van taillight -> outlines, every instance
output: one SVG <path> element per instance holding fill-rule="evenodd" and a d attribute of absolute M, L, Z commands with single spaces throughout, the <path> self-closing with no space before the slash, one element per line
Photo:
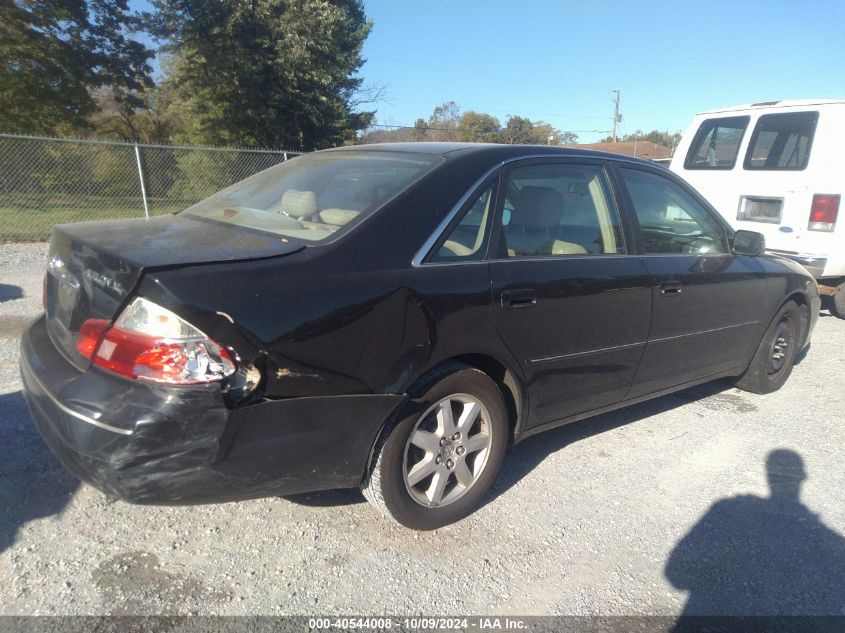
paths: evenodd
<path fill-rule="evenodd" d="M 808 227 L 809 230 L 831 232 L 835 229 L 840 201 L 840 194 L 815 194 L 813 197 Z"/>

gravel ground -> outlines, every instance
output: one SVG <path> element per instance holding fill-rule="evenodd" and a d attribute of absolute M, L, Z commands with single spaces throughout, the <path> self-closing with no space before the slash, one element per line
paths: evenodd
<path fill-rule="evenodd" d="M 811 348 L 783 390 L 768 396 L 750 395 L 723 383 L 707 385 L 536 436 L 513 448 L 485 506 L 464 522 L 430 533 L 415 533 L 393 525 L 371 509 L 356 490 L 196 507 L 138 507 L 110 500 L 66 474 L 33 430 L 20 390 L 17 339 L 26 322 L 40 311 L 40 282 L 45 259 L 44 245 L 0 245 L 0 615 L 17 614 L 458 614 L 611 614 L 744 613 L 845 613 L 845 323 L 823 313 Z M 800 455 L 806 476 L 799 500 L 789 493 L 797 484 L 795 458 Z M 789 449 L 773 458 L 774 493 L 771 498 L 766 473 L 767 456 L 775 449 Z"/>

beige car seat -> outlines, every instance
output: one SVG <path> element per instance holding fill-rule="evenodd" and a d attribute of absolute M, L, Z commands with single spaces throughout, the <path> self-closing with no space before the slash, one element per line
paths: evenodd
<path fill-rule="evenodd" d="M 319 212 L 319 216 L 322 221 L 323 222 L 329 225 L 342 226 L 356 218 L 360 213 L 360 211 L 348 209 L 334 208 L 328 208 Z"/>
<path fill-rule="evenodd" d="M 555 239 L 554 235 L 563 215 L 564 208 L 563 197 L 560 192 L 550 187 L 534 186 L 525 186 L 517 195 L 513 203 L 513 209 L 510 222 L 505 228 L 505 235 L 509 256 L 530 256 L 584 254 L 588 252 L 584 247 L 578 244 Z"/>
<path fill-rule="evenodd" d="M 292 189 L 288 189 L 282 196 L 278 203 L 269 210 L 274 210 L 294 218 L 302 218 L 313 216 L 316 212 L 318 208 L 316 194 L 312 191 Z"/>

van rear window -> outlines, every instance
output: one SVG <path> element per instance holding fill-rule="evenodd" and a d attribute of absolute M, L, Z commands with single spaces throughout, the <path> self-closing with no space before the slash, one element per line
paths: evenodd
<path fill-rule="evenodd" d="M 751 138 L 744 162 L 744 168 L 750 170 L 802 170 L 807 167 L 818 117 L 818 112 L 792 112 L 764 115 L 759 118 Z"/>
<path fill-rule="evenodd" d="M 747 116 L 706 119 L 698 129 L 685 159 L 684 168 L 689 169 L 732 169 L 735 164 L 740 144 L 751 117 Z"/>

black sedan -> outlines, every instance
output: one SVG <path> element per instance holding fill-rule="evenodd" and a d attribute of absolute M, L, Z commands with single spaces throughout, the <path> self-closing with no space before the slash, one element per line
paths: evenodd
<path fill-rule="evenodd" d="M 574 149 L 470 144 L 402 144 L 337 149 L 301 156 L 245 180 L 176 215 L 151 219 L 64 225 L 54 228 L 44 289 L 45 313 L 29 327 L 22 340 L 22 376 L 32 416 L 49 447 L 73 474 L 112 495 L 137 503 L 197 503 L 358 486 L 378 509 L 406 526 L 429 530 L 460 519 L 479 505 L 502 463 L 507 446 L 540 431 L 717 378 L 734 377 L 741 388 L 762 394 L 782 387 L 816 323 L 820 303 L 816 283 L 799 265 L 765 253 L 761 235 L 731 228 L 685 181 L 642 160 Z"/>

